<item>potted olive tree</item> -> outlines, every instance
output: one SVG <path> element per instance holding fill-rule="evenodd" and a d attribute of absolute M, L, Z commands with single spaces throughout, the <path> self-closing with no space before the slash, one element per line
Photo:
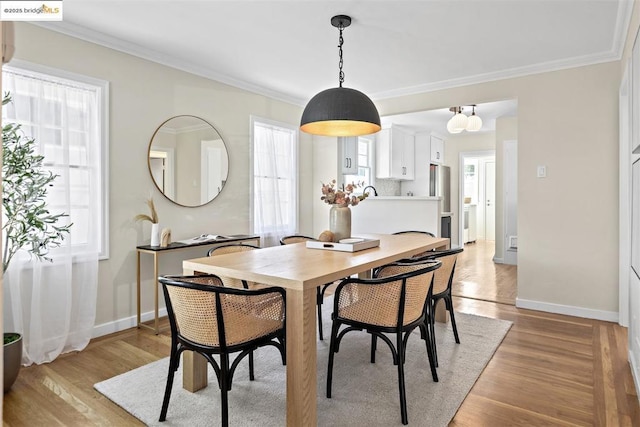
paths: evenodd
<path fill-rule="evenodd" d="M 51 261 L 48 255 L 50 248 L 59 247 L 72 224 L 58 225 L 59 218 L 69 216 L 64 213 L 53 214 L 47 209 L 46 200 L 47 190 L 58 176 L 43 168 L 44 157 L 36 153 L 36 141 L 24 134 L 19 124 L 7 123 L 2 127 L 2 169 L 3 191 L 2 197 L 3 215 L 2 235 L 3 239 L 3 273 L 6 271 L 12 258 L 20 249 L 24 249 L 40 260 Z M 4 332 L 4 392 L 8 391 L 17 377 L 21 365 L 22 351 L 22 335 L 16 332 Z M 10 94 L 5 94 L 2 102 L 3 106 L 11 101 Z"/>

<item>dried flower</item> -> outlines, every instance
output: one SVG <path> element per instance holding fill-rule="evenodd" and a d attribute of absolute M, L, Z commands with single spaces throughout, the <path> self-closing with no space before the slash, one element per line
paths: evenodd
<path fill-rule="evenodd" d="M 367 193 L 357 196 L 352 194 L 356 188 L 364 186 L 364 182 L 352 183 L 345 185 L 343 185 L 341 189 L 336 189 L 336 180 L 334 179 L 327 184 L 322 183 L 322 195 L 321 200 L 331 205 L 338 205 L 343 207 L 350 206 L 356 206 L 369 195 Z"/>
<path fill-rule="evenodd" d="M 158 224 L 158 217 L 152 197 L 150 197 L 146 202 L 149 207 L 151 215 L 141 214 L 136 215 L 134 218 L 137 221 L 148 221 L 154 224 Z"/>

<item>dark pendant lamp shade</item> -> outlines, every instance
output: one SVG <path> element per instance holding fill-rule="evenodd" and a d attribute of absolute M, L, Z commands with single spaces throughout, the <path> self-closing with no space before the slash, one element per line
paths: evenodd
<path fill-rule="evenodd" d="M 341 87 L 326 89 L 314 96 L 309 102 L 303 112 L 300 127 L 302 131 L 313 134 L 331 136 L 354 136 L 370 134 L 379 131 L 381 127 L 379 114 L 373 102 L 363 93 L 357 90 Z"/>
<path fill-rule="evenodd" d="M 351 24 L 351 17 L 344 15 L 336 15 L 331 20 L 331 24 L 340 30 L 339 45 L 339 87 L 325 90 L 317 94 L 309 101 L 302 114 L 300 129 L 307 133 L 326 136 L 355 136 L 371 134 L 381 130 L 380 116 L 373 102 L 363 93 L 357 90 L 343 87 L 344 75 L 342 70 L 343 62 L 343 54 L 342 49 L 343 41 L 342 30 Z"/>

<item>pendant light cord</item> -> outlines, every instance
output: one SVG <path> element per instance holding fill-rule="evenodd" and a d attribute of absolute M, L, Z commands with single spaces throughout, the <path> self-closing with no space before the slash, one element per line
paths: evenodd
<path fill-rule="evenodd" d="M 342 85 L 344 81 L 343 62 L 343 52 L 342 47 L 344 42 L 343 37 L 343 26 L 342 23 L 339 27 L 339 46 L 338 44 L 339 50 L 339 87 L 342 88 Z"/>

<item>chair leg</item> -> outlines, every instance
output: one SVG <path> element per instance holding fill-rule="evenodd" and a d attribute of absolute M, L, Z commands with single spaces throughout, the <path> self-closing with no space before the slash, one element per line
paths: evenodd
<path fill-rule="evenodd" d="M 326 397 L 331 399 L 332 389 L 332 378 L 334 359 L 335 349 L 338 331 L 339 327 L 339 324 L 335 319 L 332 323 L 332 328 L 331 333 L 329 350 L 328 367 L 327 375 L 326 392 Z"/>
<path fill-rule="evenodd" d="M 458 345 L 460 342 L 456 324 L 452 301 L 450 294 L 449 296 L 445 297 L 445 302 L 450 315 L 455 341 Z"/>
<path fill-rule="evenodd" d="M 431 371 L 433 380 L 435 382 L 439 382 L 438 378 L 436 368 L 433 352 L 431 337 L 430 338 L 426 323 L 420 326 L 421 334 L 424 338 L 426 345 L 427 353 Z"/>
<path fill-rule="evenodd" d="M 375 363 L 375 357 L 377 346 L 377 337 L 375 334 L 371 334 L 371 348 L 370 363 Z"/>
<path fill-rule="evenodd" d="M 222 427 L 228 427 L 229 423 L 228 416 L 228 392 L 230 387 L 229 380 L 229 360 L 227 354 L 221 354 L 220 359 L 220 374 L 221 380 L 220 384 L 221 396 L 221 409 Z"/>
<path fill-rule="evenodd" d="M 254 381 L 254 353 L 252 350 L 249 355 L 249 373 L 250 381 Z"/>
<path fill-rule="evenodd" d="M 398 332 L 397 336 L 398 370 L 398 379 L 399 391 L 402 425 L 408 425 L 408 419 L 406 399 L 406 395 L 404 375 L 404 354 L 402 334 Z"/>
<path fill-rule="evenodd" d="M 168 375 L 165 390 L 161 412 L 159 420 L 161 422 L 165 421 L 168 409 L 169 402 L 171 394 L 172 388 L 175 372 L 177 368 L 177 361 L 179 357 L 176 351 L 171 351 L 172 354 L 170 359 Z"/>
<path fill-rule="evenodd" d="M 432 304 L 431 317 L 429 323 L 430 332 L 432 345 L 432 351 L 434 356 L 435 366 L 439 366 L 438 364 L 437 347 L 435 331 L 435 308 L 437 303 L 435 300 Z"/>
<path fill-rule="evenodd" d="M 322 312 L 323 296 L 319 286 L 316 288 L 317 292 L 317 311 L 318 323 L 319 339 L 323 341 L 323 331 L 322 316 Z"/>

